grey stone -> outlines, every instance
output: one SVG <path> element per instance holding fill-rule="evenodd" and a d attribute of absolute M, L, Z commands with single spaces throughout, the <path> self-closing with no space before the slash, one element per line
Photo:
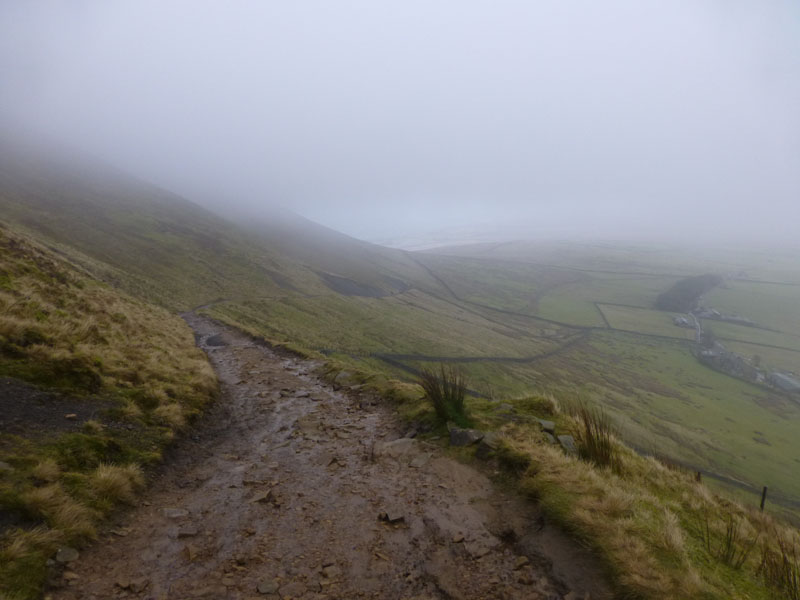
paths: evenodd
<path fill-rule="evenodd" d="M 558 435 L 557 438 L 559 443 L 564 450 L 569 454 L 573 455 L 577 454 L 577 448 L 573 436 L 569 435 Z"/>
<path fill-rule="evenodd" d="M 387 509 L 379 514 L 379 520 L 392 524 L 396 524 L 404 521 L 404 516 L 402 512 L 396 507 L 392 507 Z"/>
<path fill-rule="evenodd" d="M 337 389 L 347 384 L 348 380 L 352 378 L 352 373 L 348 371 L 341 371 L 334 377 L 333 381 L 334 385 Z"/>
<path fill-rule="evenodd" d="M 479 443 L 476 452 L 476 457 L 483 460 L 488 459 L 492 452 L 498 449 L 500 444 L 501 436 L 494 432 L 487 432 Z"/>
<path fill-rule="evenodd" d="M 251 500 L 252 503 L 275 503 L 276 499 L 271 488 L 270 490 L 257 492 L 256 493 Z"/>
<path fill-rule="evenodd" d="M 342 572 L 338 566 L 334 565 L 328 565 L 323 568 L 322 571 L 323 576 L 329 579 L 335 579 L 341 576 Z"/>
<path fill-rule="evenodd" d="M 69 547 L 61 547 L 57 552 L 55 559 L 58 563 L 65 564 L 70 563 L 76 561 L 79 557 L 79 553 L 76 549 Z"/>
<path fill-rule="evenodd" d="M 185 509 L 177 508 L 163 508 L 162 511 L 163 516 L 169 519 L 178 519 L 187 517 L 189 515 L 189 511 Z"/>
<path fill-rule="evenodd" d="M 420 454 L 420 455 L 411 460 L 409 464 L 410 467 L 419 469 L 427 465 L 430 460 L 430 454 Z"/>
<path fill-rule="evenodd" d="M 556 440 L 554 436 L 550 433 L 545 432 L 544 435 L 546 440 L 551 444 L 555 444 Z"/>
<path fill-rule="evenodd" d="M 468 554 L 472 557 L 476 559 L 483 557 L 491 552 L 491 548 L 487 545 L 479 541 L 474 541 L 465 543 L 465 548 Z"/>
<path fill-rule="evenodd" d="M 540 419 L 536 419 L 541 426 L 543 431 L 548 432 L 546 433 L 554 434 L 555 430 L 555 423 L 552 421 Z"/>
<path fill-rule="evenodd" d="M 496 411 L 501 412 L 507 412 L 511 413 L 515 412 L 515 408 L 511 404 L 505 403 L 501 403 L 496 407 Z"/>
<path fill-rule="evenodd" d="M 265 580 L 258 583 L 257 587 L 257 591 L 262 594 L 268 595 L 269 594 L 277 594 L 279 587 L 274 581 L 269 581 Z"/>
<path fill-rule="evenodd" d="M 479 442 L 484 438 L 484 433 L 480 431 L 472 429 L 462 429 L 454 426 L 450 431 L 450 446 L 468 446 Z"/>
<path fill-rule="evenodd" d="M 376 454 L 380 456 L 385 456 L 396 459 L 410 454 L 416 451 L 417 446 L 417 442 L 410 438 L 400 438 L 396 440 L 376 445 L 375 450 Z"/>
<path fill-rule="evenodd" d="M 14 471 L 14 468 L 9 464 L 5 462 L 1 461 L 0 462 L 0 473 L 5 472 L 10 472 Z"/>
<path fill-rule="evenodd" d="M 197 536 L 199 532 L 197 528 L 193 526 L 185 526 L 178 529 L 177 536 L 179 538 L 192 537 Z"/>

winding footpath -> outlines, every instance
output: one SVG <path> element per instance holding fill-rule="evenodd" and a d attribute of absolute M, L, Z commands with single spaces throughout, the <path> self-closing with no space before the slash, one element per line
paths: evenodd
<path fill-rule="evenodd" d="M 234 330 L 194 314 L 185 316 L 222 381 L 222 398 L 179 445 L 138 506 L 119 517 L 96 544 L 81 554 L 47 596 L 55 600 L 130 598 L 164 599 L 379 599 L 603 599 L 612 597 L 591 554 L 545 523 L 532 503 L 496 490 L 484 473 L 444 456 L 436 444 L 403 437 L 401 426 L 390 407 L 355 390 L 336 391 L 313 375 L 318 363 L 283 355 Z"/>

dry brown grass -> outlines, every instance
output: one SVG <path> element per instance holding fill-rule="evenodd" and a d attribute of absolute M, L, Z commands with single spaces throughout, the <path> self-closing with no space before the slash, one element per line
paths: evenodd
<path fill-rule="evenodd" d="M 41 518 L 53 529 L 61 532 L 67 539 L 82 540 L 93 538 L 96 534 L 95 525 L 98 516 L 96 512 L 66 493 L 60 484 L 54 483 L 45 486 L 29 490 L 21 495 L 27 512 L 32 516 Z"/>
<path fill-rule="evenodd" d="M 792 540 L 800 541 L 792 527 L 758 511 L 717 496 L 687 473 L 670 469 L 654 459 L 639 456 L 618 441 L 613 441 L 619 469 L 611 470 L 567 455 L 558 448 L 545 442 L 532 425 L 516 424 L 503 427 L 504 441 L 511 455 L 527 457 L 530 465 L 520 478 L 522 489 L 539 500 L 547 514 L 594 548 L 612 570 L 624 596 L 660 599 L 715 598 L 728 600 L 792 598 L 780 590 L 789 589 L 792 558 Z M 767 544 L 768 551 L 757 552 L 756 541 Z M 709 519 L 708 534 L 700 525 L 706 515 Z"/>
<path fill-rule="evenodd" d="M 93 280 L 64 258 L 56 256 L 25 236 L 0 228 L 0 273 L 5 274 L 0 290 L 0 366 L 4 372 L 80 393 L 110 392 L 123 394 L 126 390 L 141 398 L 144 411 L 170 404 L 171 423 L 183 424 L 174 414 L 178 406 L 184 419 L 190 419 L 216 391 L 216 379 L 203 353 L 195 347 L 192 332 L 181 319 L 165 310 L 131 298 Z M 142 415 L 131 406 L 127 412 L 132 418 Z"/>
<path fill-rule="evenodd" d="M 61 470 L 56 461 L 51 458 L 45 458 L 38 463 L 32 470 L 32 475 L 39 480 L 51 483 L 57 481 L 61 474 Z"/>
<path fill-rule="evenodd" d="M 90 476 L 89 481 L 93 492 L 101 499 L 113 502 L 122 502 L 131 503 L 134 498 L 134 492 L 143 486 L 144 480 L 141 468 L 136 465 L 119 466 L 115 465 L 99 465 Z"/>

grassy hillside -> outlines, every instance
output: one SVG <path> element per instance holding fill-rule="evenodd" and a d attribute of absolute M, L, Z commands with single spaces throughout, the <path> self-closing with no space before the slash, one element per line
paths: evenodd
<path fill-rule="evenodd" d="M 95 274 L 116 286 L 174 309 L 185 310 L 223 298 L 273 297 L 294 294 L 314 295 L 336 293 L 359 296 L 385 296 L 414 286 L 437 286 L 427 273 L 401 251 L 385 249 L 352 239 L 287 213 L 275 213 L 245 230 L 178 196 L 98 165 L 79 168 L 62 158 L 46 158 L 0 145 L 0 212 L 5 220 L 28 230 L 49 242 L 75 249 L 94 260 Z"/>
<path fill-rule="evenodd" d="M 143 483 L 141 468 L 159 459 L 164 445 L 214 396 L 217 382 L 202 352 L 195 348 L 193 334 L 179 317 L 151 304 L 126 296 L 97 281 L 78 265 L 90 261 L 85 257 L 60 255 L 6 226 L 0 226 L 0 421 L 0 597 L 35 598 L 46 575 L 45 561 L 59 546 L 83 544 L 94 536 L 96 522 L 118 504 L 130 500 L 134 489 Z"/>

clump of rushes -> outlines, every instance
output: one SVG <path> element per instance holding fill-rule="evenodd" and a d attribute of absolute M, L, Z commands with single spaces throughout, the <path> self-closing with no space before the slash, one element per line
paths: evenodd
<path fill-rule="evenodd" d="M 450 366 L 440 365 L 438 372 L 426 369 L 422 371 L 419 382 L 425 393 L 426 397 L 433 407 L 438 420 L 442 422 L 451 421 L 462 427 L 467 427 L 471 425 L 465 405 L 466 383 L 462 374 L 456 369 Z"/>
<path fill-rule="evenodd" d="M 582 459 L 598 466 L 614 469 L 619 468 L 614 440 L 614 428 L 608 416 L 602 409 L 588 406 L 582 402 L 573 406 L 571 410 L 572 415 L 577 421 L 580 428 L 579 437 L 579 454 Z"/>
<path fill-rule="evenodd" d="M 789 540 L 774 528 L 772 537 L 776 540 L 773 544 L 766 542 L 762 543 L 761 557 L 756 574 L 769 586 L 773 589 L 784 594 L 784 597 L 790 600 L 800 600 L 800 558 L 798 554 L 797 547 L 794 540 Z"/>

